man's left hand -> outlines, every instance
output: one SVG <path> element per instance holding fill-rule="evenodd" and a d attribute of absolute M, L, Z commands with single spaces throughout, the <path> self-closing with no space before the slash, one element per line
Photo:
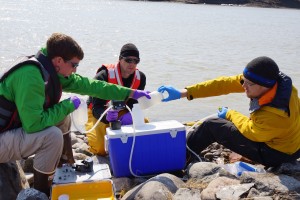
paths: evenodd
<path fill-rule="evenodd" d="M 145 96 L 147 99 L 151 99 L 151 96 L 149 94 L 150 92 L 149 91 L 139 90 L 134 90 L 133 93 L 132 98 L 137 100 L 138 99 L 141 97 Z"/>
<path fill-rule="evenodd" d="M 127 113 L 126 113 L 119 118 L 119 120 L 120 120 L 122 125 L 131 125 L 133 123 L 131 114 L 129 112 Z"/>
<path fill-rule="evenodd" d="M 226 119 L 226 114 L 228 110 L 228 108 L 226 107 L 220 107 L 218 110 L 218 117 L 221 118 Z"/>

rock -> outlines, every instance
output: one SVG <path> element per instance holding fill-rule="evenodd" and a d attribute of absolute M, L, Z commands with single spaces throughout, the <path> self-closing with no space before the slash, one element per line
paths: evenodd
<path fill-rule="evenodd" d="M 80 140 L 74 132 L 71 132 L 70 137 L 71 135 L 71 144 L 73 145 L 77 143 L 83 143 L 81 142 L 80 141 Z"/>
<path fill-rule="evenodd" d="M 123 197 L 125 194 L 126 193 L 137 185 L 138 185 L 145 182 L 149 178 L 141 178 L 143 177 L 135 178 L 127 178 L 129 177 L 114 178 L 113 176 L 112 180 L 114 184 L 115 188 L 116 196 Z"/>
<path fill-rule="evenodd" d="M 213 176 L 218 173 L 221 169 L 222 168 L 218 165 L 214 163 L 208 162 L 199 162 L 194 164 L 188 169 L 188 173 L 191 178 L 196 178 L 200 179 L 207 178 L 207 176 Z"/>
<path fill-rule="evenodd" d="M 240 183 L 240 181 L 238 180 L 225 177 L 218 177 L 210 182 L 207 187 L 202 191 L 201 196 L 202 199 L 211 200 L 216 200 L 216 193 L 220 190 L 226 186 L 231 185 L 239 185 Z"/>
<path fill-rule="evenodd" d="M 294 178 L 300 181 L 300 161 L 297 161 L 293 163 L 284 163 L 276 169 L 275 173 L 281 174 L 285 174 L 293 176 Z"/>
<path fill-rule="evenodd" d="M 84 160 L 88 158 L 90 156 L 85 155 L 87 154 L 79 153 L 74 153 L 73 156 L 75 160 Z"/>
<path fill-rule="evenodd" d="M 16 200 L 49 200 L 49 199 L 46 194 L 43 193 L 33 188 L 29 188 L 29 189 L 22 190 L 18 195 Z"/>
<path fill-rule="evenodd" d="M 125 196 L 123 195 L 132 188 L 134 187 L 133 182 L 133 180 L 129 178 L 125 177 L 121 177 L 123 178 L 114 178 L 112 179 L 114 184 L 117 195 L 121 196 Z"/>
<path fill-rule="evenodd" d="M 226 176 L 230 176 L 234 178 L 234 176 L 230 174 L 224 169 L 221 166 L 214 163 L 208 162 L 199 162 L 194 164 L 188 169 L 188 173 L 189 177 L 195 180 L 198 180 L 195 182 L 207 183 L 211 182 L 213 180 L 221 175 L 221 176 L 225 175 Z"/>
<path fill-rule="evenodd" d="M 257 189 L 253 188 L 251 188 L 248 193 L 247 197 L 250 198 L 256 197 L 260 195 L 260 193 Z"/>
<path fill-rule="evenodd" d="M 24 173 L 18 161 L 13 162 L 5 163 L 0 163 L 0 199 L 16 199 L 17 196 L 19 192 L 23 189 L 29 188 L 29 185 L 27 181 Z"/>
<path fill-rule="evenodd" d="M 90 156 L 94 155 L 89 151 L 89 146 L 85 143 L 79 143 L 75 144 L 71 147 L 76 150 L 73 151 L 76 153 L 82 153 L 88 155 L 86 156 Z"/>
<path fill-rule="evenodd" d="M 264 173 L 266 174 L 251 172 L 244 172 L 241 176 L 241 183 L 255 183 L 255 188 L 262 193 L 272 195 L 277 192 L 283 193 L 287 193 L 290 191 L 300 192 L 300 181 L 290 176 L 285 175 L 281 174 L 277 175 L 270 173 Z"/>
<path fill-rule="evenodd" d="M 125 194 L 122 198 L 122 200 L 138 199 L 143 200 L 154 199 L 167 200 L 172 199 L 172 197 L 176 192 L 179 188 L 185 185 L 183 181 L 177 177 L 173 175 L 169 174 L 162 174 L 157 176 L 156 176 L 137 186 Z"/>
<path fill-rule="evenodd" d="M 234 152 L 231 152 L 229 155 L 229 162 L 232 163 L 240 161 L 246 162 L 251 164 L 255 164 L 254 162 L 248 159 L 247 158 L 240 155 Z"/>
<path fill-rule="evenodd" d="M 253 200 L 273 200 L 273 198 L 271 197 L 254 197 Z"/>
<path fill-rule="evenodd" d="M 179 188 L 173 197 L 173 200 L 197 200 L 201 199 L 200 194 L 201 194 L 199 189 L 191 188 L 192 189 L 188 188 Z"/>
<path fill-rule="evenodd" d="M 254 185 L 254 183 L 249 183 L 247 184 L 231 185 L 223 187 L 221 190 L 217 191 L 216 195 L 217 199 L 224 200 L 237 200 L 241 198 L 242 196 L 243 195 L 251 189 Z"/>

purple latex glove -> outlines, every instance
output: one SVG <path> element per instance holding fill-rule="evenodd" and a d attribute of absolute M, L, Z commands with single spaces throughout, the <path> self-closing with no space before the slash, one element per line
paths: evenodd
<path fill-rule="evenodd" d="M 70 102 L 71 100 L 74 106 L 76 110 L 77 109 L 81 103 L 80 99 L 76 96 L 73 96 L 69 98 L 70 100 Z"/>
<path fill-rule="evenodd" d="M 145 96 L 146 98 L 151 99 L 151 96 L 148 94 L 152 92 L 140 90 L 135 90 L 133 94 L 132 98 L 137 100 L 138 99 L 141 97 Z"/>
<path fill-rule="evenodd" d="M 120 120 L 122 125 L 131 125 L 133 123 L 131 114 L 129 112 L 125 114 L 120 117 Z"/>
<path fill-rule="evenodd" d="M 106 116 L 106 120 L 109 122 L 116 121 L 118 118 L 118 110 L 112 110 L 112 109 L 108 111 Z"/>

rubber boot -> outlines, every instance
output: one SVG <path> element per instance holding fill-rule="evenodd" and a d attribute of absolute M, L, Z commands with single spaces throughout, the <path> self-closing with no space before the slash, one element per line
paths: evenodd
<path fill-rule="evenodd" d="M 52 180 L 49 181 L 49 177 L 50 175 L 38 172 L 39 171 L 34 170 L 34 183 L 33 188 L 35 188 L 35 189 L 40 191 L 41 192 L 45 193 L 49 198 L 50 196 L 50 189 L 52 182 Z"/>
<path fill-rule="evenodd" d="M 70 133 L 63 135 L 64 143 L 63 150 L 59 165 L 57 166 L 61 168 L 62 164 L 71 164 L 75 163 L 75 161 L 73 155 L 71 139 Z"/>

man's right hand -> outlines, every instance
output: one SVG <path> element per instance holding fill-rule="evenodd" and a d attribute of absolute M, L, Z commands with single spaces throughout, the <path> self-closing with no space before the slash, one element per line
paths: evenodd
<path fill-rule="evenodd" d="M 116 121 L 118 118 L 118 110 L 114 110 L 111 109 L 107 112 L 106 119 L 108 122 Z"/>
<path fill-rule="evenodd" d="M 166 91 L 168 92 L 169 96 L 161 101 L 166 102 L 173 100 L 180 99 L 181 97 L 181 92 L 173 87 L 171 86 L 163 86 L 165 85 L 161 86 L 158 88 L 158 92 L 164 93 Z"/>
<path fill-rule="evenodd" d="M 74 96 L 70 97 L 70 102 L 71 100 L 76 110 L 80 105 L 81 103 L 81 101 L 77 96 Z"/>

